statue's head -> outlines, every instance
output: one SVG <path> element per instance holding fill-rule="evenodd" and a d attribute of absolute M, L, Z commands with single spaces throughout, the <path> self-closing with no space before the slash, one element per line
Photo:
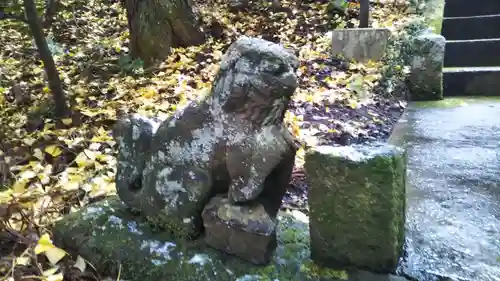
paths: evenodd
<path fill-rule="evenodd" d="M 256 124 L 276 124 L 282 122 L 290 100 L 297 86 L 297 79 L 295 72 L 298 66 L 298 60 L 296 56 L 282 46 L 262 39 L 245 37 L 239 39 L 230 46 L 222 60 L 219 72 L 214 82 L 212 90 L 212 98 L 219 104 L 226 113 L 232 113 L 240 115 Z"/>

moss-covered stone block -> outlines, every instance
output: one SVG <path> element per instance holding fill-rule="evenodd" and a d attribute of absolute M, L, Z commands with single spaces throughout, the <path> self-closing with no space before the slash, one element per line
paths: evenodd
<path fill-rule="evenodd" d="M 208 280 L 225 281 L 269 281 L 273 280 L 288 281 L 334 281 L 338 280 L 357 281 L 385 281 L 406 280 L 392 275 L 379 275 L 361 271 L 347 271 L 326 268 L 313 263 L 310 258 L 308 217 L 299 211 L 280 212 L 278 216 L 277 239 L 277 248 L 270 263 L 265 266 L 258 266 L 207 246 L 201 237 L 193 242 L 172 237 L 168 232 L 156 232 L 148 222 L 130 213 L 127 207 L 114 196 L 106 200 L 95 203 L 65 217 L 55 225 L 53 231 L 55 244 L 73 254 L 79 254 L 97 268 L 100 274 L 115 277 L 120 271 L 120 279 L 131 281 L 204 281 Z"/>
<path fill-rule="evenodd" d="M 392 272 L 396 269 L 404 241 L 406 153 L 403 149 L 387 144 L 376 144 L 371 146 L 358 146 L 337 147 L 323 146 L 310 149 L 306 154 L 305 167 L 310 186 L 309 191 L 311 257 L 316 263 L 334 268 L 352 267 L 370 270 L 376 272 Z"/>
<path fill-rule="evenodd" d="M 446 39 L 440 35 L 431 33 L 430 31 L 426 31 L 414 38 L 411 44 L 414 51 L 411 63 L 411 72 L 408 78 L 408 84 L 411 95 L 410 96 L 412 101 L 422 101 L 439 100 L 443 99 L 443 69 Z"/>

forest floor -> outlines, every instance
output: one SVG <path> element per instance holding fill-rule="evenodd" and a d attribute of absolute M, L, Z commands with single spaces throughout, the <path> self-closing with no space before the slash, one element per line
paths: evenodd
<path fill-rule="evenodd" d="M 379 82 L 382 77 L 381 63 L 353 63 L 330 57 L 327 32 L 335 28 L 358 26 L 355 10 L 346 17 L 335 17 L 327 12 L 328 0 L 282 1 L 283 12 L 275 11 L 267 1 L 255 1 L 247 12 L 229 12 L 224 0 L 198 1 L 197 6 L 208 23 L 212 17 L 220 22 L 224 32 L 217 38 L 209 36 L 205 45 L 177 49 L 157 68 L 142 69 L 140 62 L 130 60 L 128 53 L 128 34 L 125 12 L 118 1 L 94 0 L 62 0 L 60 8 L 48 33 L 48 41 L 74 113 L 61 127 L 53 119 L 52 97 L 45 81 L 44 71 L 29 31 L 21 22 L 0 21 L 0 257 L 0 280 L 63 280 L 100 280 L 88 265 L 84 273 L 74 267 L 82 269 L 83 260 L 65 257 L 59 268 L 51 265 L 66 255 L 50 244 L 50 225 L 61 216 L 115 192 L 114 177 L 116 167 L 115 146 L 110 132 L 118 114 L 132 112 L 164 118 L 209 88 L 224 51 L 240 35 L 257 36 L 280 43 L 294 50 L 300 58 L 299 87 L 287 116 L 291 131 L 306 143 L 341 145 L 386 139 L 406 105 L 404 93 L 398 89 L 381 94 Z M 386 27 L 395 30 L 411 17 L 402 3 L 387 2 L 371 2 L 371 27 Z M 301 168 L 302 152 L 298 156 L 291 187 L 284 201 L 284 207 L 307 210 L 306 194 L 307 188 Z"/>

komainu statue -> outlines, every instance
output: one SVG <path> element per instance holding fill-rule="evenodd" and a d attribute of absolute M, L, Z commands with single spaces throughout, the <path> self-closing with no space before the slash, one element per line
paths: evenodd
<path fill-rule="evenodd" d="M 147 218 L 161 229 L 168 230 L 180 236 L 194 238 L 205 228 L 205 241 L 211 246 L 247 259 L 255 263 L 266 263 L 275 247 L 276 215 L 289 182 L 298 145 L 283 123 L 284 116 L 297 85 L 295 71 L 299 64 L 295 55 L 280 45 L 257 38 L 242 37 L 231 45 L 224 56 L 210 92 L 207 96 L 188 105 L 163 122 L 135 115 L 118 121 L 113 133 L 118 146 L 118 162 L 116 179 L 117 193 L 124 203 Z"/>

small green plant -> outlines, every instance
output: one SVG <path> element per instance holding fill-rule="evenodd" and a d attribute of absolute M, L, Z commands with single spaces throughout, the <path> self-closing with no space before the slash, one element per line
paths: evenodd
<path fill-rule="evenodd" d="M 400 89 L 405 87 L 404 82 L 410 70 L 409 70 L 415 51 L 413 45 L 413 39 L 426 28 L 425 22 L 421 19 L 418 18 L 412 21 L 407 24 L 400 30 L 391 36 L 388 43 L 382 71 L 382 79 L 380 82 L 381 86 L 385 89 L 384 93 L 390 93 L 397 92 L 396 89 Z"/>
<path fill-rule="evenodd" d="M 144 69 L 143 70 L 144 62 L 140 59 L 134 59 L 129 55 L 120 55 L 118 62 L 118 64 L 122 72 L 128 74 L 139 74 L 143 73 Z"/>

